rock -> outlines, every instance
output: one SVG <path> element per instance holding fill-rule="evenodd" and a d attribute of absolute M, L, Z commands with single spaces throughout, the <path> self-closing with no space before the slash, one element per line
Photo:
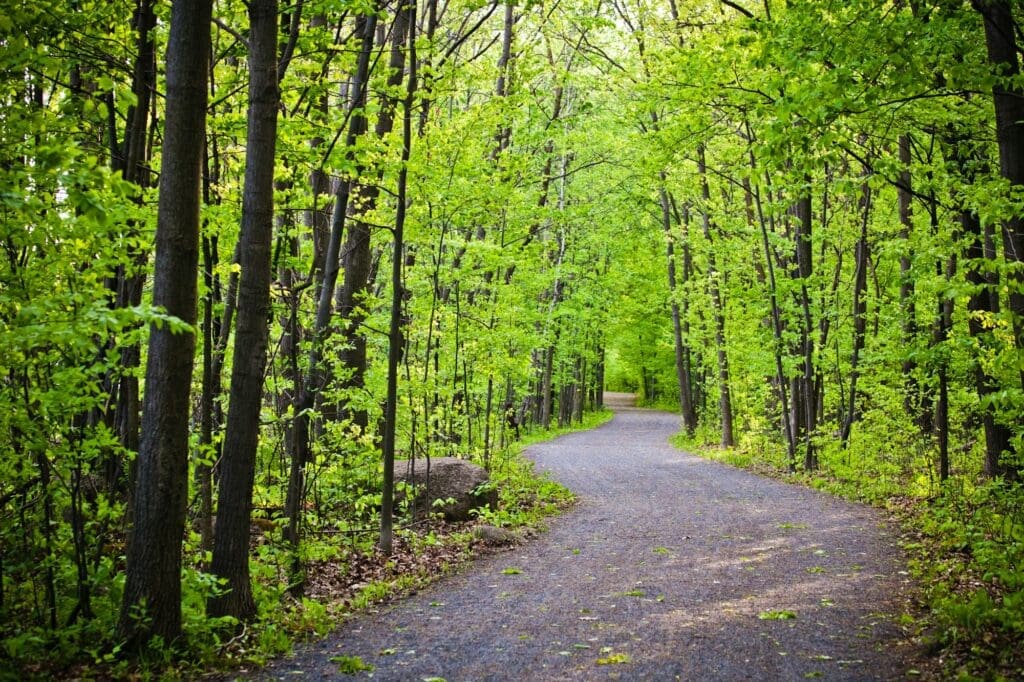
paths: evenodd
<path fill-rule="evenodd" d="M 394 473 L 396 484 L 402 482 L 415 486 L 414 508 L 419 513 L 441 512 L 447 521 L 466 521 L 471 519 L 471 510 L 485 507 L 494 508 L 497 503 L 497 491 L 489 486 L 480 491 L 481 486 L 489 482 L 489 475 L 485 469 L 468 461 L 452 457 L 430 459 L 429 474 L 426 460 L 415 460 L 415 475 L 411 471 L 411 460 L 399 460 L 395 462 Z M 438 500 L 447 501 L 433 504 Z"/>
<path fill-rule="evenodd" d="M 473 529 L 473 535 L 487 545 L 492 546 L 506 546 L 516 544 L 519 538 L 515 533 L 506 529 L 485 524 L 477 526 Z"/>

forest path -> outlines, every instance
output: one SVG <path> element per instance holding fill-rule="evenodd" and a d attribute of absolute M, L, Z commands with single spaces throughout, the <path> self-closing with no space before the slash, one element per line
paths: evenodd
<path fill-rule="evenodd" d="M 331 636 L 262 671 L 264 679 L 339 678 L 335 655 L 358 656 L 373 667 L 376 680 L 541 680 L 586 679 L 700 680 L 897 679 L 903 677 L 914 653 L 893 621 L 908 579 L 902 574 L 895 534 L 878 511 L 797 486 L 767 479 L 680 452 L 666 442 L 679 426 L 677 415 L 631 407 L 626 395 L 607 396 L 617 415 L 605 425 L 529 448 L 528 456 L 579 495 L 579 507 L 552 522 L 550 531 L 519 548 L 474 562 L 461 573 L 406 599 L 353 619 Z"/>

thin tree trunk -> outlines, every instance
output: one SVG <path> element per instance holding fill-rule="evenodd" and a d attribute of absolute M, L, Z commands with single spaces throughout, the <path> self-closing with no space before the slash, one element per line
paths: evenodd
<path fill-rule="evenodd" d="M 538 420 L 541 426 L 546 429 L 550 428 L 551 415 L 552 411 L 552 390 L 555 348 L 555 344 L 549 344 L 544 351 L 544 361 L 543 365 L 538 398 L 540 407 L 539 418 Z"/>
<path fill-rule="evenodd" d="M 787 444 L 788 465 L 791 473 L 796 470 L 796 435 L 789 414 L 789 396 L 787 393 L 785 373 L 783 363 L 783 331 L 780 307 L 778 303 L 777 285 L 774 262 L 768 234 L 768 227 L 759 191 L 754 191 L 747 186 L 753 197 L 753 202 L 756 208 L 768 276 L 770 306 L 774 346 L 773 353 L 781 407 L 781 420 Z M 756 170 L 756 161 L 752 146 L 749 149 L 750 166 L 752 170 Z M 745 124 L 748 139 L 752 144 L 753 140 L 748 124 Z"/>
<path fill-rule="evenodd" d="M 342 181 L 336 194 L 329 239 L 324 259 L 324 271 L 320 288 L 305 381 L 295 400 L 293 445 L 285 507 L 288 523 L 284 535 L 294 552 L 293 572 L 298 570 L 297 554 L 302 504 L 305 492 L 305 466 L 311 459 L 310 429 L 311 415 L 317 396 L 324 383 L 322 363 L 324 343 L 329 336 L 333 295 L 339 272 L 339 257 L 352 180 L 347 179 Z M 352 150 L 358 138 L 366 130 L 365 117 L 361 112 L 365 109 L 367 84 L 377 19 L 377 3 L 368 14 L 359 18 L 360 25 L 358 33 L 361 37 L 361 47 L 351 85 L 352 95 L 349 107 L 350 122 L 345 141 L 346 149 Z"/>
<path fill-rule="evenodd" d="M 846 414 L 841 427 L 840 440 L 843 448 L 847 447 L 853 424 L 857 418 L 856 402 L 857 386 L 860 370 L 859 365 L 860 355 L 864 347 L 866 330 L 866 311 L 867 271 L 869 262 L 868 226 L 871 207 L 871 191 L 866 179 L 862 186 L 861 206 L 862 210 L 861 233 L 855 248 L 855 269 L 852 311 L 854 328 L 853 347 L 851 358 L 850 382 Z"/>
<path fill-rule="evenodd" d="M 985 259 L 985 238 L 979 218 L 972 210 L 964 209 L 961 215 L 961 226 L 964 235 L 970 239 L 967 251 L 967 280 L 977 288 L 969 298 L 968 309 L 971 314 L 968 319 L 971 336 L 979 340 L 984 348 L 992 343 L 991 334 L 982 318 L 998 313 L 998 307 L 993 304 L 996 299 L 981 262 Z M 987 476 L 994 477 L 1007 473 L 1003 466 L 1003 453 L 1011 448 L 1011 434 L 1008 428 L 997 421 L 995 406 L 986 400 L 999 389 L 997 382 L 984 367 L 980 358 L 974 360 L 975 380 L 978 394 L 983 404 L 981 409 L 986 441 L 984 471 Z"/>
<path fill-rule="evenodd" d="M 816 400 L 814 358 L 814 344 L 810 333 L 813 326 L 809 286 L 809 281 L 813 272 L 812 251 L 812 218 L 810 188 L 810 181 L 808 177 L 808 187 L 804 188 L 794 206 L 796 222 L 795 238 L 796 244 L 797 269 L 794 274 L 800 283 L 800 305 L 803 315 L 800 333 L 800 347 L 803 358 L 803 374 L 798 380 L 800 384 L 800 402 L 794 396 L 794 406 L 801 411 L 800 420 L 803 428 L 804 444 L 804 468 L 809 471 L 817 469 L 817 458 L 812 439 L 816 426 Z"/>
<path fill-rule="evenodd" d="M 362 326 L 365 315 L 362 311 L 362 301 L 369 289 L 373 264 L 370 226 L 362 217 L 373 212 L 378 202 L 383 171 L 381 167 L 373 178 L 357 187 L 357 200 L 352 204 L 351 219 L 343 254 L 343 283 L 338 292 L 336 304 L 338 314 L 343 321 L 342 333 L 344 340 L 339 356 L 345 378 L 340 383 L 339 389 L 358 392 L 364 386 L 367 367 L 367 352 L 365 331 Z M 374 130 L 378 139 L 384 139 L 393 129 L 395 104 L 394 97 L 389 93 L 402 82 L 405 55 L 403 49 L 406 34 L 412 21 L 406 12 L 400 10 L 394 17 L 391 33 L 392 41 L 388 66 L 387 88 Z M 364 430 L 368 425 L 368 416 L 365 410 L 353 410 L 344 405 L 348 402 L 343 398 L 343 408 L 337 416 L 349 416 L 354 424 Z M 359 134 L 365 134 L 367 124 L 364 116 Z"/>
<path fill-rule="evenodd" d="M 219 392 L 219 378 L 213 375 L 216 338 L 214 308 L 216 301 L 215 270 L 217 263 L 217 239 L 203 236 L 202 241 L 203 263 L 203 275 L 206 292 L 203 303 L 203 345 L 201 391 L 199 413 L 200 430 L 197 461 L 195 465 L 194 476 L 199 496 L 199 517 L 200 547 L 203 552 L 213 551 L 213 505 L 212 470 L 217 454 L 214 444 L 214 405 Z"/>
<path fill-rule="evenodd" d="M 720 274 L 717 267 L 711 228 L 710 201 L 710 191 L 707 175 L 704 145 L 699 145 L 698 150 L 698 172 L 701 178 L 701 191 L 704 204 L 702 211 L 704 237 L 708 244 L 708 286 L 712 301 L 719 380 L 719 408 L 721 419 L 721 447 L 730 447 L 734 445 L 732 409 L 730 387 L 730 375 L 725 336 L 725 316 L 720 287 Z"/>
<path fill-rule="evenodd" d="M 510 82 L 510 68 L 514 21 L 514 2 L 508 0 L 504 7 L 503 28 L 502 32 L 501 53 L 497 63 L 498 77 L 496 81 L 495 92 L 496 97 L 500 99 L 505 98 L 508 94 Z M 495 158 L 508 147 L 511 141 L 511 128 L 506 124 L 502 126 L 497 135 L 496 145 L 491 155 Z"/>
<path fill-rule="evenodd" d="M 669 289 L 671 300 L 671 311 L 673 326 L 676 372 L 679 401 L 684 431 L 691 436 L 696 428 L 696 414 L 694 409 L 689 369 L 687 360 L 688 350 L 683 335 L 682 311 L 685 301 L 681 306 L 679 299 L 674 238 L 671 229 L 671 205 L 668 193 L 664 185 L 666 173 L 662 172 L 660 176 L 662 184 L 659 188 L 659 196 L 662 215 L 662 225 L 666 241 L 667 268 Z"/>
<path fill-rule="evenodd" d="M 389 340 L 387 385 L 383 450 L 384 479 L 382 493 L 382 508 L 379 547 L 386 556 L 393 552 L 393 518 L 395 439 L 397 423 L 397 380 L 402 351 L 405 343 L 402 329 L 404 289 L 402 270 L 404 242 L 404 228 L 406 213 L 408 165 L 412 140 L 412 113 L 417 82 L 416 74 L 415 31 L 415 0 L 410 0 L 404 11 L 408 13 L 408 42 L 407 49 L 409 72 L 403 109 L 402 128 L 403 143 L 396 195 L 397 205 L 393 237 L 392 294 Z M 399 23 L 396 16 L 396 31 Z"/>
<path fill-rule="evenodd" d="M 985 436 L 984 472 L 986 476 L 995 477 L 1012 473 L 1003 465 L 1004 453 L 1012 450 L 1010 429 L 998 420 L 996 408 L 990 397 L 999 390 L 998 380 L 984 367 L 982 356 L 996 343 L 988 321 L 999 314 L 998 275 L 987 266 L 996 257 L 991 228 L 983 228 L 979 215 L 970 206 L 962 205 L 959 209 L 960 235 L 968 240 L 965 256 L 966 280 L 973 287 L 968 302 L 968 330 L 979 346 L 973 361 L 974 384 L 981 403 L 980 409 Z M 957 165 L 962 181 L 968 185 L 974 182 L 980 151 L 967 149 L 968 139 L 953 132 L 945 141 L 951 157 Z"/>
<path fill-rule="evenodd" d="M 915 298 L 915 287 L 912 270 L 912 260 L 910 254 L 910 238 L 913 230 L 912 209 L 912 178 L 910 170 L 911 156 L 911 145 L 909 136 L 904 134 L 899 137 L 898 143 L 901 168 L 897 185 L 898 214 L 901 227 L 900 238 L 903 243 L 903 251 L 900 256 L 900 305 L 902 316 L 903 343 L 905 348 L 910 349 L 917 336 L 917 328 Z M 918 394 L 918 385 L 914 375 L 917 364 L 909 352 L 904 358 L 902 366 L 905 392 L 904 405 L 907 414 L 915 416 L 915 422 L 925 429 L 928 419 L 926 411 L 922 410 Z"/>
<path fill-rule="evenodd" d="M 940 481 L 946 481 L 950 475 L 949 438 L 948 360 L 945 353 L 941 353 L 937 372 L 938 384 L 938 393 L 935 408 L 935 428 L 939 449 L 939 473 Z M 952 297 L 941 295 L 938 302 L 938 316 L 935 335 L 935 346 L 947 342 L 953 323 L 954 301 Z M 955 255 L 947 259 L 944 271 L 941 263 L 937 264 L 938 274 L 946 277 L 948 281 L 953 281 L 957 268 Z"/>
<path fill-rule="evenodd" d="M 136 104 L 129 108 L 124 140 L 113 160 L 113 169 L 121 171 L 122 177 L 144 189 L 150 186 L 147 139 L 148 125 L 152 101 L 156 86 L 156 56 L 152 32 L 156 24 L 152 0 L 138 0 L 133 20 L 136 32 L 136 56 L 133 68 L 132 89 Z M 121 348 L 118 373 L 112 380 L 111 392 L 115 397 L 113 424 L 121 446 L 128 452 L 137 452 L 139 445 L 139 381 L 133 370 L 138 367 L 140 356 L 139 343 L 132 343 Z M 119 266 L 113 286 L 116 290 L 116 306 L 120 308 L 137 307 L 141 302 L 149 252 L 132 246 L 129 253 L 129 264 Z M 105 471 L 108 489 L 115 492 L 124 490 L 123 467 L 120 459 L 108 463 Z"/>

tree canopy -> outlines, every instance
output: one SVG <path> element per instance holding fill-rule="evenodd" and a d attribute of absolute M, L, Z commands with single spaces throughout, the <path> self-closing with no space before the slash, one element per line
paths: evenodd
<path fill-rule="evenodd" d="M 392 552 L 394 497 L 391 460 L 456 455 L 504 468 L 521 427 L 545 429 L 579 423 L 607 389 L 635 391 L 648 404 L 676 409 L 689 448 L 710 443 L 874 501 L 943 499 L 947 510 L 930 521 L 950 543 L 985 538 L 976 550 L 999 566 L 976 591 L 938 594 L 935 601 L 979 603 L 1001 637 L 1021 638 L 1021 471 L 1024 466 L 1024 119 L 1016 5 L 1007 1 L 631 0 L 268 1 L 42 0 L 6 7 L 0 21 L 0 621 L 7 659 L 21 665 L 60 641 L 65 660 L 187 644 L 195 634 L 261 618 L 287 594 L 301 600 L 309 566 L 338 549 L 328 538 L 373 529 L 381 551 Z M 950 608 L 941 616 L 947 633 L 963 627 Z M 272 543 L 252 534 L 266 522 Z"/>

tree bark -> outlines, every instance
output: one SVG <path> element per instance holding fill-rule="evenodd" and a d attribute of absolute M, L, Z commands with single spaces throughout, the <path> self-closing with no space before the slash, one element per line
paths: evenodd
<path fill-rule="evenodd" d="M 900 234 L 903 251 L 900 256 L 900 305 L 902 316 L 903 345 L 909 350 L 915 342 L 917 331 L 915 296 L 915 289 L 910 252 L 910 238 L 913 230 L 912 193 L 912 178 L 909 166 L 911 162 L 911 144 L 909 136 L 904 134 L 899 137 L 898 144 L 899 159 L 901 168 L 897 185 L 898 214 L 901 227 Z M 905 389 L 904 406 L 908 415 L 912 415 L 923 432 L 927 432 L 929 419 L 928 410 L 924 409 L 918 396 L 919 389 L 914 373 L 918 364 L 908 353 L 903 360 L 904 391 Z"/>
<path fill-rule="evenodd" d="M 342 334 L 344 339 L 340 358 L 345 378 L 340 382 L 340 389 L 351 391 L 360 389 L 364 386 L 367 367 L 366 337 L 362 325 L 365 315 L 361 309 L 362 301 L 369 288 L 373 261 L 370 226 L 362 217 L 374 211 L 379 198 L 383 168 L 379 168 L 375 176 L 360 184 L 356 192 L 357 196 L 351 207 L 351 219 L 343 254 L 343 283 L 337 298 L 337 312 L 343 320 Z M 411 20 L 407 12 L 399 10 L 394 18 L 391 32 L 392 38 L 388 67 L 387 91 L 382 97 L 382 105 L 374 130 L 377 139 L 383 139 L 392 131 L 394 123 L 395 97 L 389 93 L 402 82 L 405 56 L 403 48 Z M 363 409 L 353 410 L 343 405 L 343 413 L 337 416 L 347 416 L 362 430 L 368 426 L 368 415 Z M 368 124 L 363 117 L 359 134 L 365 134 Z"/>
<path fill-rule="evenodd" d="M 675 361 L 679 400 L 684 431 L 691 436 L 696 428 L 696 413 L 694 409 L 688 358 L 688 349 L 683 334 L 683 317 L 686 311 L 686 302 L 680 304 L 675 251 L 675 242 L 671 228 L 671 202 L 665 186 L 665 173 L 661 172 L 662 185 L 659 189 L 659 197 L 662 215 L 662 226 L 666 241 L 667 270 L 669 289 L 671 300 L 671 311 L 673 326 Z M 688 274 L 684 267 L 684 277 Z"/>
<path fill-rule="evenodd" d="M 310 438 L 311 430 L 311 414 L 316 402 L 316 398 L 324 383 L 322 361 L 324 344 L 330 333 L 331 305 L 339 273 L 341 244 L 352 183 L 349 178 L 341 182 L 335 197 L 335 202 L 327 248 L 324 257 L 324 268 L 317 305 L 305 383 L 295 397 L 291 460 L 285 507 L 288 524 L 284 533 L 285 539 L 294 550 L 298 548 L 301 511 L 305 488 L 305 467 L 311 456 Z M 377 4 L 372 11 L 358 19 L 361 47 L 351 85 L 352 95 L 349 105 L 350 122 L 345 141 L 346 148 L 352 150 L 361 131 L 365 132 L 365 122 L 359 123 L 366 101 L 366 91 L 377 19 Z"/>
<path fill-rule="evenodd" d="M 866 179 L 862 186 L 861 204 L 862 208 L 861 234 L 855 247 L 855 270 L 852 312 L 854 329 L 853 348 L 851 358 L 850 382 L 846 414 L 841 427 L 840 439 L 842 447 L 847 447 L 853 424 L 857 418 L 857 386 L 860 370 L 859 364 L 860 356 L 865 344 L 867 309 L 865 299 L 867 288 L 867 272 L 869 261 L 868 226 L 871 206 L 871 191 Z"/>
<path fill-rule="evenodd" d="M 187 491 L 189 404 L 195 344 L 194 331 L 174 329 L 166 323 L 151 327 L 146 373 L 146 386 L 134 508 L 134 521 L 129 536 L 124 594 L 119 620 L 118 635 L 134 647 L 157 635 L 169 643 L 181 634 L 181 545 L 184 531 Z M 173 7 L 167 54 L 167 95 L 158 210 L 153 303 L 188 326 L 196 323 L 196 307 L 201 166 L 205 134 L 212 0 L 178 0 Z"/>
<path fill-rule="evenodd" d="M 940 358 L 937 371 L 938 387 L 935 407 L 934 426 L 939 448 L 939 481 L 946 481 L 950 475 L 949 440 L 949 429 L 948 360 L 944 352 Z M 945 343 L 948 339 L 953 323 L 954 301 L 950 296 L 941 295 L 938 302 L 938 314 L 936 322 L 935 345 Z M 957 269 L 955 256 L 950 256 L 944 267 L 941 262 L 937 264 L 938 274 L 945 276 L 948 281 L 952 281 Z"/>
<path fill-rule="evenodd" d="M 132 88 L 136 103 L 129 108 L 124 140 L 112 161 L 113 170 L 120 170 L 124 179 L 144 189 L 150 186 L 147 147 L 147 136 L 150 111 L 156 85 L 156 56 L 152 33 L 156 22 L 152 0 L 138 0 L 133 20 L 137 36 Z M 114 429 L 121 445 L 126 451 L 135 452 L 139 449 L 139 381 L 133 370 L 139 366 L 140 350 L 138 342 L 121 347 L 118 374 L 112 378 L 111 392 L 115 395 L 113 418 Z M 133 246 L 130 250 L 129 264 L 119 266 L 112 285 L 116 291 L 115 305 L 120 308 L 132 308 L 141 303 L 149 253 Z M 108 489 L 114 492 L 125 490 L 122 461 L 118 458 L 108 462 L 105 471 Z"/>
<path fill-rule="evenodd" d="M 968 323 L 970 334 L 979 343 L 978 356 L 983 355 L 986 349 L 994 342 L 983 318 L 998 313 L 998 301 L 989 282 L 982 264 L 985 259 L 985 238 L 978 214 L 966 208 L 961 214 L 961 227 L 963 234 L 970 239 L 967 250 L 967 281 L 975 287 L 968 301 Z M 1011 449 L 1011 434 L 1008 428 L 998 421 L 994 405 L 988 403 L 989 397 L 998 390 L 997 380 L 985 369 L 982 357 L 975 357 L 974 370 L 977 393 L 983 403 L 981 410 L 986 443 L 984 465 L 984 473 L 991 478 L 1009 473 L 1003 463 L 1003 453 Z"/>
<path fill-rule="evenodd" d="M 783 359 L 783 327 L 780 307 L 778 301 L 778 292 L 775 268 L 769 237 L 768 222 L 761 199 L 760 191 L 753 191 L 748 182 L 743 186 L 751 195 L 757 214 L 768 279 L 771 319 L 774 345 L 773 352 L 776 375 L 781 406 L 781 417 L 782 429 L 786 438 L 788 467 L 791 474 L 796 468 L 796 435 L 793 422 L 790 418 L 789 400 L 793 397 L 787 391 Z M 751 170 L 756 172 L 757 166 L 752 145 L 748 150 Z M 749 144 L 753 142 L 753 136 L 748 123 L 744 123 Z"/>
<path fill-rule="evenodd" d="M 701 180 L 701 191 L 704 204 L 702 211 L 704 236 L 709 245 L 708 260 L 708 286 L 712 301 L 719 380 L 719 410 L 721 418 L 721 447 L 730 447 L 734 445 L 732 409 L 730 387 L 730 372 L 726 348 L 725 325 L 725 316 L 720 287 L 720 274 L 717 267 L 711 228 L 710 201 L 710 191 L 707 175 L 704 145 L 699 145 L 698 150 L 698 170 Z"/>
<path fill-rule="evenodd" d="M 412 112 L 417 84 L 415 42 L 415 0 L 408 0 L 408 5 L 400 11 L 401 15 L 407 13 L 408 33 L 407 49 L 409 73 L 403 107 L 401 164 L 397 181 L 395 226 L 393 236 L 392 293 L 389 340 L 387 387 L 383 441 L 384 479 L 382 493 L 382 508 L 379 547 L 386 556 L 393 552 L 393 522 L 395 442 L 397 421 L 397 383 L 400 360 L 405 341 L 402 329 L 404 289 L 402 273 L 407 190 L 408 163 L 410 156 L 412 137 Z M 396 32 L 400 20 L 396 17 Z"/>
<path fill-rule="evenodd" d="M 799 389 L 793 391 L 793 406 L 797 410 L 795 434 L 803 433 L 804 445 L 804 468 L 809 471 L 817 469 L 817 456 L 813 445 L 812 438 L 816 425 L 816 400 L 814 360 L 814 344 L 810 333 L 813 328 L 809 287 L 809 280 L 813 272 L 812 249 L 812 218 L 810 188 L 810 181 L 808 177 L 807 187 L 803 189 L 794 206 L 794 214 L 796 219 L 795 242 L 797 267 L 794 273 L 800 284 L 800 305 L 803 317 L 800 332 L 800 349 L 803 359 L 803 375 L 797 378 Z"/>
<path fill-rule="evenodd" d="M 993 88 L 993 97 L 1001 175 L 1019 190 L 1024 184 L 1024 90 L 1006 83 L 1019 78 L 1020 67 L 1016 37 L 1017 28 L 1009 0 L 974 0 L 973 4 L 983 17 L 989 60 L 1000 76 Z M 1009 286 L 1009 303 L 1017 352 L 1024 350 L 1024 267 L 1020 266 L 1024 258 L 1024 215 L 1016 213 L 1002 222 L 1002 245 L 1006 261 L 1017 266 L 1009 276 L 1015 286 Z M 1024 388 L 1024 369 L 1020 369 L 1020 385 Z"/>
<path fill-rule="evenodd" d="M 209 599 L 206 610 L 213 616 L 233 616 L 241 620 L 249 620 L 257 614 L 249 577 L 250 519 L 269 327 L 275 153 L 279 96 L 277 70 L 277 0 L 250 0 L 248 129 L 239 254 L 240 275 L 234 349 L 228 415 L 221 461 L 217 516 L 211 572 L 226 581 L 226 591 Z"/>

